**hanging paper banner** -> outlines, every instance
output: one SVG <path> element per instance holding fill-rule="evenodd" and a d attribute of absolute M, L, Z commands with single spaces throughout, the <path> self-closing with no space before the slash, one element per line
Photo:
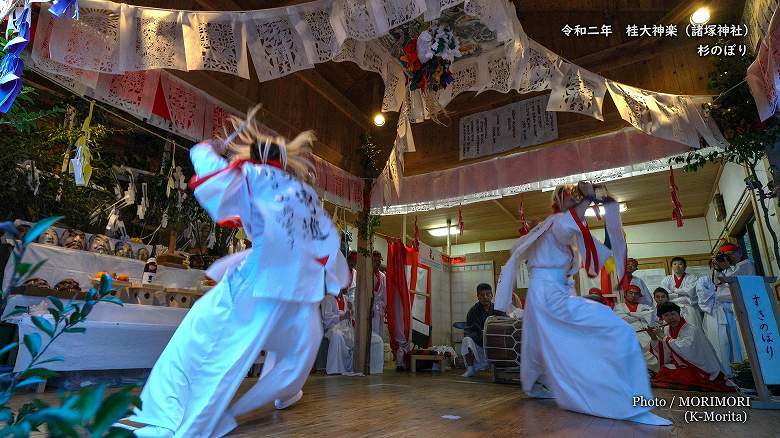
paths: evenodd
<path fill-rule="evenodd" d="M 199 12 L 183 11 L 182 22 L 187 66 L 188 70 L 208 70 L 228 73 L 249 79 L 246 33 L 241 14 L 229 12 Z"/>
<path fill-rule="evenodd" d="M 495 154 L 517 148 L 535 145 L 558 139 L 557 115 L 553 112 L 546 111 L 548 96 L 544 95 L 512 103 L 496 109 L 466 116 L 460 119 L 460 160 L 468 159 Z"/>
<path fill-rule="evenodd" d="M 766 33 L 760 44 L 756 58 L 747 70 L 747 82 L 754 98 L 761 121 L 766 120 L 777 112 L 780 105 L 780 19 L 776 8 Z"/>
<path fill-rule="evenodd" d="M 611 96 L 622 118 L 638 129 L 646 133 L 652 132 L 653 128 L 653 119 L 652 114 L 655 108 L 652 109 L 653 101 L 645 90 L 618 83 L 613 81 L 607 80 L 607 86 Z"/>
<path fill-rule="evenodd" d="M 563 63 L 560 69 L 554 70 L 551 82 L 552 91 L 547 107 L 547 111 L 577 112 L 603 121 L 602 107 L 606 89 L 605 79 L 599 75 L 586 70 L 571 63 Z"/>
<path fill-rule="evenodd" d="M 530 40 L 526 62 L 520 68 L 522 69 L 517 76 L 515 87 L 519 91 L 523 93 L 546 90 L 551 89 L 551 84 L 553 72 L 559 68 L 560 60 L 559 56 L 535 41 Z"/>
<path fill-rule="evenodd" d="M 700 148 L 699 136 L 695 124 L 691 122 L 691 116 L 688 108 L 689 104 L 683 96 L 659 93 L 653 95 L 655 105 L 658 111 L 653 114 L 655 123 L 653 125 L 650 134 L 654 136 L 685 144 L 693 148 Z M 693 116 L 698 117 L 697 112 Z"/>
<path fill-rule="evenodd" d="M 121 66 L 123 70 L 128 71 L 159 69 L 168 69 L 187 70 L 182 22 L 182 15 L 181 11 L 142 8 L 129 5 L 122 5 L 120 42 L 122 55 Z"/>
<path fill-rule="evenodd" d="M 121 4 L 98 0 L 80 0 L 79 5 L 80 16 L 78 21 L 70 19 L 62 18 L 55 20 L 53 37 L 50 42 L 51 48 L 50 53 L 53 60 L 81 69 L 110 73 L 117 73 L 121 71 L 120 66 L 120 24 Z"/>

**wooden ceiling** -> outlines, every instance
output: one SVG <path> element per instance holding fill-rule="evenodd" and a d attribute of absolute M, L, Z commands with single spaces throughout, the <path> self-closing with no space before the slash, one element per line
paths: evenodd
<path fill-rule="evenodd" d="M 676 0 L 525 0 L 514 2 L 518 16 L 527 34 L 538 42 L 575 63 L 610 78 L 630 85 L 663 92 L 687 94 L 707 94 L 707 77 L 711 67 L 710 60 L 696 56 L 695 46 L 702 41 L 685 37 L 681 26 L 681 36 L 676 38 L 629 38 L 624 35 L 626 24 L 685 24 L 691 12 L 699 5 L 695 2 Z M 320 141 L 314 152 L 325 159 L 354 173 L 360 173 L 357 152 L 360 146 L 360 134 L 371 131 L 387 158 L 394 138 L 397 115 L 391 114 L 383 129 L 371 125 L 372 114 L 380 108 L 384 86 L 379 75 L 361 70 L 351 62 L 335 63 L 330 62 L 272 81 L 260 84 L 250 62 L 250 80 L 213 72 L 172 72 L 242 111 L 257 102 L 264 103 L 266 123 L 288 137 L 306 129 L 316 129 Z M 470 162 L 458 160 L 457 121 L 459 117 L 530 97 L 513 92 L 506 94 L 491 91 L 476 96 L 472 93 L 461 94 L 446 108 L 454 113 L 448 127 L 428 122 L 413 127 L 417 152 L 406 155 L 405 173 L 409 175 L 452 167 Z M 594 135 L 628 126 L 619 116 L 610 99 L 605 98 L 604 122 L 576 114 L 558 113 L 559 141 Z M 244 10 L 287 6 L 306 2 L 300 0 L 131 0 L 129 3 L 145 6 L 197 10 Z M 745 0 L 720 0 L 710 6 L 714 14 L 711 22 L 734 23 L 742 11 Z M 560 30 L 565 24 L 586 26 L 611 24 L 614 32 L 611 37 L 565 37 Z"/>
<path fill-rule="evenodd" d="M 671 202 L 667 171 L 618 180 L 607 183 L 608 190 L 616 200 L 626 203 L 628 210 L 622 214 L 623 224 L 636 224 L 671 220 Z M 465 227 L 463 235 L 458 237 L 458 243 L 467 243 L 518 238 L 520 195 L 499 199 L 464 205 L 461 209 Z M 687 173 L 680 170 L 674 172 L 685 217 L 691 218 L 704 216 L 710 201 L 719 170 L 718 165 L 709 165 L 696 173 Z M 446 245 L 446 237 L 438 238 L 431 236 L 426 230 L 445 226 L 448 218 L 454 226 L 458 222 L 458 208 L 449 208 L 407 215 L 407 236 L 413 236 L 414 230 L 413 225 L 416 216 L 422 242 L 436 247 Z M 543 220 L 550 212 L 551 192 L 530 192 L 524 194 L 526 220 Z M 382 216 L 378 232 L 391 236 L 402 236 L 402 215 Z M 604 225 L 595 220 L 589 220 L 589 226 L 599 227 Z M 451 236 L 452 243 L 455 244 L 455 236 Z"/>

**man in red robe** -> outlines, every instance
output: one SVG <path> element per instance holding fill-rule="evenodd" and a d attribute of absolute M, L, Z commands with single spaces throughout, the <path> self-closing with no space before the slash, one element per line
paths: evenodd
<path fill-rule="evenodd" d="M 661 365 L 656 377 L 652 380 L 653 386 L 674 389 L 719 392 L 736 392 L 736 386 L 726 378 L 719 361 L 713 348 L 700 328 L 688 323 L 680 315 L 680 307 L 671 301 L 658 305 L 657 314 L 667 325 L 661 334 L 659 329 L 649 329 L 648 333 L 652 339 L 651 346 Z"/>

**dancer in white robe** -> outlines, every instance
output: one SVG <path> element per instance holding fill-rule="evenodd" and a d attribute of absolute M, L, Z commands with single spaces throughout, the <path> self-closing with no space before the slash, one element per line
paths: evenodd
<path fill-rule="evenodd" d="M 344 294 L 342 294 L 337 298 L 327 294 L 321 305 L 322 311 L 323 324 L 325 332 L 325 337 L 329 338 L 329 343 L 326 366 L 326 373 L 330 375 L 333 374 L 343 374 L 352 372 L 352 363 L 354 344 L 354 331 L 352 325 L 351 310 L 347 304 Z"/>
<path fill-rule="evenodd" d="M 254 107 L 245 121 L 231 119 L 236 132 L 223 142 L 196 144 L 190 153 L 196 175 L 190 183 L 196 198 L 217 223 L 241 223 L 254 244 L 251 249 L 221 259 L 209 269 L 208 276 L 220 282 L 193 305 L 157 361 L 141 394 L 142 407 L 129 421 L 147 425 L 134 431 L 137 437 L 221 437 L 236 427 L 236 418 L 271 402 L 283 409 L 301 398 L 301 389 L 309 374 L 322 338 L 322 329 L 319 304 L 326 293 L 336 294 L 348 284 L 347 262 L 339 251 L 339 233 L 323 209 L 313 188 L 304 182 L 310 175 L 311 165 L 307 158 L 313 138 L 312 133 L 304 133 L 286 145 L 283 139 L 265 138 L 259 131 L 255 116 L 259 107 Z M 266 351 L 269 365 L 255 385 L 228 409 L 228 405 L 261 350 Z M 230 163 L 219 155 L 228 144 L 233 155 Z"/>
<path fill-rule="evenodd" d="M 661 286 L 668 291 L 670 300 L 682 308 L 682 315 L 688 323 L 700 327 L 702 323 L 698 303 L 698 297 L 696 293 L 697 276 L 686 273 L 687 263 L 683 257 L 673 257 L 671 264 L 673 273 L 662 280 Z"/>
<path fill-rule="evenodd" d="M 572 276 L 578 273 L 581 260 L 589 276 L 596 277 L 611 251 L 593 238 L 584 221 L 584 212 L 596 198 L 592 184 L 581 183 L 577 186 L 559 186 L 554 193 L 554 208 L 557 212 L 519 239 L 500 275 L 495 307 L 504 311 L 510 310 L 517 265 L 526 259 L 530 273 L 530 281 L 523 318 L 523 337 L 521 357 L 521 378 L 524 391 L 533 397 L 553 397 L 561 408 L 592 415 L 655 425 L 670 425 L 670 421 L 652 414 L 649 407 L 638 406 L 631 402 L 637 396 L 652 398 L 646 365 L 633 328 L 621 319 L 609 307 L 575 295 Z M 622 279 L 626 249 L 617 203 L 605 198 L 606 222 L 618 276 Z"/>
<path fill-rule="evenodd" d="M 624 292 L 625 302 L 614 305 L 614 312 L 633 327 L 643 352 L 648 369 L 654 372 L 658 372 L 658 361 L 656 357 L 652 352 L 650 346 L 650 337 L 646 331 L 636 332 L 647 328 L 654 323 L 652 316 L 655 312 L 655 308 L 640 302 L 641 290 L 637 285 L 630 285 L 628 289 Z"/>

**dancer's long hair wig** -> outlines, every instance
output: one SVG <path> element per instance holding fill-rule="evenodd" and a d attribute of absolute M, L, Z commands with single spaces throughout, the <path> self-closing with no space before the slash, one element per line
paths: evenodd
<path fill-rule="evenodd" d="M 257 114 L 261 108 L 260 103 L 249 110 L 245 120 L 231 114 L 228 121 L 232 127 L 232 133 L 226 131 L 222 141 L 227 150 L 231 160 L 249 159 L 265 163 L 269 161 L 279 161 L 283 169 L 292 175 L 306 182 L 312 182 L 315 178 L 314 166 L 311 160 L 312 146 L 316 138 L 313 131 L 302 132 L 289 142 L 282 136 L 269 136 L 261 131 L 257 118 Z"/>

